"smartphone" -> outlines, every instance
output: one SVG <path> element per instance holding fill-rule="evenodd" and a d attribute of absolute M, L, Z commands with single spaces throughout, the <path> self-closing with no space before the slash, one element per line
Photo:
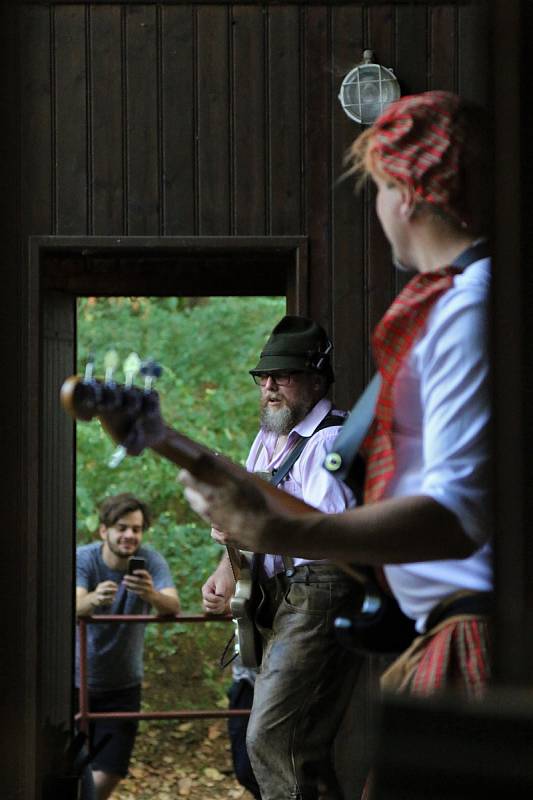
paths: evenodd
<path fill-rule="evenodd" d="M 128 559 L 128 574 L 131 575 L 133 574 L 134 570 L 145 569 L 145 559 L 141 557 L 133 556 Z"/>

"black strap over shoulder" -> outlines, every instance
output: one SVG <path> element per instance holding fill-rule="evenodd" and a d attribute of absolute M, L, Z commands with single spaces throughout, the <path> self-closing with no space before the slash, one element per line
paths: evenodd
<path fill-rule="evenodd" d="M 301 454 L 310 438 L 319 431 L 328 427 L 334 426 L 341 426 L 343 422 L 343 418 L 331 410 L 322 420 L 309 437 L 301 437 L 282 463 L 273 473 L 270 481 L 274 486 L 279 485 L 291 469 Z"/>

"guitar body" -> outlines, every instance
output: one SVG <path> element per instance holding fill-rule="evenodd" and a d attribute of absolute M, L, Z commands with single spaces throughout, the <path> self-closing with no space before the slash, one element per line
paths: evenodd
<path fill-rule="evenodd" d="M 235 627 L 235 636 L 236 640 L 235 649 L 239 656 L 243 666 L 253 668 L 260 667 L 262 655 L 262 638 L 255 624 L 255 615 L 262 598 L 262 591 L 259 583 L 253 579 L 252 570 L 248 561 L 243 557 L 240 567 L 240 574 L 236 584 L 235 594 L 230 601 L 230 607 Z"/>

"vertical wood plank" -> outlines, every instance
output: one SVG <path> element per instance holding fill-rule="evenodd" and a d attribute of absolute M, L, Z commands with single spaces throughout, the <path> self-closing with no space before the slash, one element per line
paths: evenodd
<path fill-rule="evenodd" d="M 374 50 L 376 61 L 386 67 L 392 67 L 397 73 L 396 54 L 396 19 L 394 5 L 382 5 L 368 8 L 366 18 L 366 33 L 364 47 Z M 362 52 L 359 52 L 359 58 L 353 61 L 362 60 Z"/>
<path fill-rule="evenodd" d="M 0 425 L 0 437 L 5 455 L 0 466 L 0 480 L 4 496 L 3 513 L 4 540 L 2 572 L 2 597 L 9 612 L 3 616 L 0 643 L 0 672 L 1 714 L 4 733 L 0 759 L 2 794 L 6 797 L 29 798 L 35 787 L 36 765 L 37 641 L 36 598 L 33 590 L 36 570 L 37 537 L 33 535 L 30 520 L 37 512 L 37 505 L 31 496 L 31 486 L 35 479 L 36 463 L 28 458 L 28 421 L 32 420 L 27 382 L 29 352 L 27 339 L 28 315 L 26 257 L 27 227 L 31 224 L 50 225 L 50 151 L 45 149 L 43 162 L 35 158 L 36 191 L 42 201 L 41 210 L 31 211 L 31 167 L 26 160 L 21 170 L 21 154 L 28 156 L 35 133 L 32 124 L 50 119 L 50 38 L 48 9 L 22 9 L 20 22 L 16 17 L 14 4 L 3 3 L 0 9 L 0 66 L 3 84 L 0 99 L 2 158 L 2 190 L 0 201 L 2 228 L 2 244 L 0 262 L 4 303 L 0 320 L 0 337 L 3 349 L 3 368 L 9 384 L 9 391 L 4 392 Z M 32 99 L 26 102 L 26 91 L 31 92 Z"/>
<path fill-rule="evenodd" d="M 125 230 L 124 208 L 123 137 L 122 101 L 122 55 L 121 10 L 119 6 L 101 6 L 95 5 L 90 8 L 89 25 L 89 98 L 90 170 L 91 184 L 90 233 L 97 235 L 114 235 L 123 234 Z"/>
<path fill-rule="evenodd" d="M 52 111 L 50 10 L 43 6 L 27 6 L 21 16 L 20 64 L 21 68 L 21 173 L 20 195 L 21 199 L 21 220 L 24 230 L 31 233 L 47 234 L 52 232 L 54 212 L 52 185 Z"/>
<path fill-rule="evenodd" d="M 234 192 L 232 232 L 236 235 L 263 235 L 266 231 L 266 155 L 265 132 L 266 123 L 265 68 L 265 10 L 259 7 L 235 6 L 232 13 L 232 49 L 233 131 L 232 164 Z"/>
<path fill-rule="evenodd" d="M 168 6 L 161 9 L 162 66 L 161 109 L 162 141 L 162 214 L 164 235 L 195 235 L 195 111 L 193 41 L 193 10 L 191 6 Z"/>
<path fill-rule="evenodd" d="M 398 75 L 400 79 L 403 94 L 410 94 L 426 91 L 428 86 L 428 8 L 424 5 L 399 5 L 396 9 L 396 57 L 395 61 Z"/>
<path fill-rule="evenodd" d="M 83 234 L 87 232 L 88 204 L 87 112 L 86 35 L 86 9 L 82 6 L 56 6 L 53 12 L 54 28 L 55 130 L 55 151 L 54 155 L 56 207 L 55 231 L 59 234 Z"/>
<path fill-rule="evenodd" d="M 530 3 L 510 3 L 506 0 L 495 0 L 491 7 L 492 29 L 498 31 L 498 39 L 489 74 L 492 90 L 490 107 L 494 120 L 494 226 L 493 237 L 494 259 L 492 295 L 491 345 L 494 418 L 493 435 L 494 459 L 495 561 L 496 583 L 495 636 L 494 668 L 496 681 L 501 684 L 530 686 L 533 672 L 533 651 L 531 637 L 523 634 L 533 626 L 533 561 L 531 527 L 532 499 L 531 451 L 533 444 L 532 410 L 533 406 L 531 332 L 531 298 L 533 294 L 533 282 L 528 256 L 532 249 L 531 234 L 533 164 L 528 139 L 531 128 L 530 76 L 533 70 L 533 52 L 530 38 L 533 33 L 533 15 Z"/>
<path fill-rule="evenodd" d="M 74 493 L 65 489 L 74 485 L 74 428 L 57 401 L 57 388 L 74 367 L 75 298 L 65 293 L 54 292 L 43 298 L 42 359 L 42 404 L 40 419 L 47 422 L 41 428 L 41 460 L 39 537 L 40 545 L 38 597 L 39 601 L 41 679 L 40 684 L 40 712 L 44 721 L 67 728 L 72 720 L 72 691 L 73 635 L 65 635 L 74 629 L 74 556 L 75 552 L 74 529 Z"/>
<path fill-rule="evenodd" d="M 331 242 L 332 196 L 334 179 L 331 160 L 332 137 L 331 114 L 334 88 L 331 71 L 331 15 L 327 8 L 313 8 L 306 9 L 304 49 L 305 67 L 305 117 L 303 121 L 306 141 L 305 156 L 305 203 L 306 213 L 305 230 L 309 237 L 311 255 L 309 297 L 311 316 L 323 325 L 334 339 L 332 307 L 332 267 Z"/>
<path fill-rule="evenodd" d="M 428 82 L 428 89 L 437 89 L 451 91 L 457 91 L 457 42 L 456 38 L 457 10 L 454 6 L 435 6 L 430 9 L 430 60 Z"/>
<path fill-rule="evenodd" d="M 275 235 L 299 234 L 302 226 L 302 175 L 301 84 L 300 61 L 300 10 L 297 6 L 269 7 L 269 39 L 268 48 L 269 98 L 270 200 L 270 234 Z"/>
<path fill-rule="evenodd" d="M 457 43 L 459 56 L 458 69 L 458 93 L 464 97 L 485 105 L 489 102 L 489 84 L 490 66 L 489 57 L 489 31 L 488 14 L 484 3 L 473 3 L 458 8 L 458 39 Z"/>
<path fill-rule="evenodd" d="M 333 263 L 332 282 L 333 308 L 333 335 L 336 347 L 335 361 L 336 379 L 334 390 L 336 403 L 342 407 L 350 407 L 364 386 L 365 374 L 365 329 L 366 314 L 365 303 L 366 279 L 363 194 L 354 194 L 354 182 L 350 178 L 334 183 L 332 190 L 333 212 Z M 332 93 L 336 97 L 343 79 L 361 58 L 364 40 L 364 18 L 361 8 L 354 6 L 332 8 L 332 32 L 334 75 L 334 85 Z M 344 170 L 344 160 L 348 147 L 363 129 L 346 116 L 339 102 L 335 99 L 333 106 L 333 133 L 332 152 L 334 181 L 340 178 Z"/>
<path fill-rule="evenodd" d="M 198 230 L 200 235 L 227 235 L 230 231 L 231 210 L 230 161 L 230 90 L 228 9 L 224 7 L 204 6 L 197 8 L 197 135 L 198 139 L 197 162 L 198 175 L 197 180 Z"/>
<path fill-rule="evenodd" d="M 158 48 L 156 24 L 157 7 L 129 5 L 125 7 L 126 98 L 125 105 L 126 109 L 127 211 L 127 233 L 131 235 L 160 234 L 160 190 L 158 92 Z"/>

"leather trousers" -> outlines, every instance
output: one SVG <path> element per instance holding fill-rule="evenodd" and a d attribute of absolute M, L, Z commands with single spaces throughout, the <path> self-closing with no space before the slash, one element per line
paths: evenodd
<path fill-rule="evenodd" d="M 342 800 L 343 796 L 335 772 L 332 757 L 332 746 L 349 700 L 361 661 L 359 657 L 345 650 L 336 640 L 333 623 L 336 616 L 347 613 L 356 607 L 357 590 L 353 583 L 339 568 L 327 563 L 298 566 L 290 578 L 284 572 L 263 581 L 264 601 L 258 612 L 257 623 L 264 638 L 264 650 L 261 668 L 255 684 L 254 700 L 247 733 L 247 749 L 261 792 L 262 800 Z"/>

